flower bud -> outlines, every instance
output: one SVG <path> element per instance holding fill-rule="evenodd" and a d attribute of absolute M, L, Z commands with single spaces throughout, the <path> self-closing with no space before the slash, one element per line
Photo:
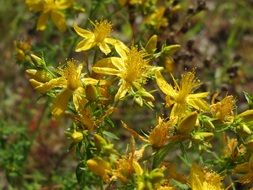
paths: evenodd
<path fill-rule="evenodd" d="M 209 139 L 213 138 L 214 134 L 211 132 L 196 132 L 195 134 L 194 132 L 193 139 L 198 140 L 211 140 Z"/>
<path fill-rule="evenodd" d="M 194 128 L 196 124 L 198 114 L 196 113 L 198 112 L 193 112 L 183 118 L 180 122 L 177 129 L 180 134 L 183 134 L 188 135 Z"/>
<path fill-rule="evenodd" d="M 105 161 L 101 158 L 99 157 L 95 157 L 97 158 L 89 159 L 87 162 L 87 166 L 94 174 L 99 176 L 103 178 L 104 182 L 105 181 L 109 178 L 108 174 L 110 170 L 110 166 L 109 162 Z"/>
<path fill-rule="evenodd" d="M 37 67 L 40 67 L 45 66 L 45 63 L 41 58 L 34 54 L 32 54 L 30 55 L 33 62 Z"/>
<path fill-rule="evenodd" d="M 172 73 L 174 70 L 175 66 L 173 58 L 169 56 L 166 56 L 164 62 L 165 69 L 168 73 Z"/>
<path fill-rule="evenodd" d="M 151 181 L 153 184 L 156 183 L 160 183 L 163 179 L 164 177 L 163 170 L 159 169 L 154 169 L 156 170 L 151 171 L 150 175 Z"/>
<path fill-rule="evenodd" d="M 162 52 L 167 55 L 172 55 L 177 51 L 178 51 L 181 46 L 177 44 L 173 45 L 167 46 L 162 49 Z"/>
<path fill-rule="evenodd" d="M 72 133 L 71 136 L 72 139 L 74 143 L 77 143 L 83 140 L 83 134 L 80 132 L 76 131 Z"/>
<path fill-rule="evenodd" d="M 237 126 L 237 129 L 240 135 L 250 135 L 252 133 L 250 128 L 244 123 L 241 123 L 241 124 Z"/>
<path fill-rule="evenodd" d="M 156 51 L 157 41 L 157 35 L 153 35 L 148 41 L 145 48 L 148 53 L 150 53 L 150 54 L 155 52 Z"/>
<path fill-rule="evenodd" d="M 43 84 L 43 83 L 37 81 L 33 79 L 30 79 L 29 81 L 33 88 L 35 89 L 39 86 Z"/>
<path fill-rule="evenodd" d="M 25 61 L 26 57 L 25 53 L 23 53 L 25 52 L 19 49 L 17 49 L 16 53 L 16 57 L 18 61 Z"/>
<path fill-rule="evenodd" d="M 50 74 L 44 70 L 43 70 L 28 69 L 27 68 L 26 73 L 29 77 L 34 79 L 40 82 L 47 82 L 52 78 Z"/>
<path fill-rule="evenodd" d="M 98 150 L 101 150 L 103 146 L 107 145 L 107 143 L 105 139 L 101 136 L 97 134 L 94 134 L 94 139 L 95 145 Z"/>
<path fill-rule="evenodd" d="M 241 118 L 244 120 L 242 121 L 248 122 L 249 121 L 253 121 L 253 109 L 249 110 L 247 110 L 237 115 L 237 118 Z"/>
<path fill-rule="evenodd" d="M 87 85 L 85 88 L 86 98 L 90 101 L 95 101 L 97 99 L 98 95 L 96 88 L 92 85 Z"/>

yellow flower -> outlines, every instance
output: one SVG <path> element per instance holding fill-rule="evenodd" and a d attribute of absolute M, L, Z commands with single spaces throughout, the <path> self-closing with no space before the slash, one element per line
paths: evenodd
<path fill-rule="evenodd" d="M 214 117 L 222 121 L 223 122 L 233 122 L 234 118 L 234 115 L 233 110 L 235 107 L 235 98 L 234 100 L 233 96 L 227 96 L 219 102 L 216 103 L 211 105 L 211 112 Z"/>
<path fill-rule="evenodd" d="M 99 157 L 95 157 L 95 158 L 87 160 L 87 165 L 90 171 L 91 171 L 96 175 L 100 176 L 103 180 L 103 181 L 108 182 L 109 182 L 111 169 L 110 163 Z"/>
<path fill-rule="evenodd" d="M 127 182 L 133 174 L 141 175 L 143 174 L 143 170 L 138 161 L 143 155 L 144 151 L 144 148 L 139 149 L 141 150 L 136 151 L 135 142 L 133 136 L 132 136 L 130 144 L 130 152 L 126 155 L 121 156 L 121 158 L 117 160 L 116 164 L 116 168 L 113 173 L 113 178 L 115 178 L 120 180 L 123 182 Z"/>
<path fill-rule="evenodd" d="M 169 106 L 173 105 L 173 107 L 171 111 L 171 117 L 178 116 L 182 117 L 183 116 L 187 114 L 188 108 L 189 106 L 202 111 L 209 111 L 209 107 L 208 103 L 202 99 L 208 96 L 208 92 L 199 93 L 193 94 L 192 93 L 198 86 L 199 88 L 200 83 L 195 77 L 194 72 L 188 72 L 183 75 L 179 86 L 175 80 L 174 79 L 175 87 L 174 89 L 170 84 L 167 83 L 163 77 L 160 72 L 156 72 L 156 80 L 158 85 L 161 90 L 166 96 L 166 102 L 167 106 Z"/>
<path fill-rule="evenodd" d="M 158 121 L 158 123 L 154 129 L 153 129 L 149 135 L 148 139 L 151 145 L 155 147 L 161 147 L 165 145 L 168 141 L 169 135 L 169 129 L 172 128 L 173 125 L 175 120 L 165 121 L 161 118 L 159 116 Z"/>
<path fill-rule="evenodd" d="M 190 179 L 190 185 L 192 190 L 223 190 L 222 183 L 221 184 L 222 177 L 218 174 L 214 172 L 210 172 L 206 170 L 195 164 L 193 164 L 191 168 Z"/>
<path fill-rule="evenodd" d="M 62 10 L 69 8 L 73 3 L 74 0 L 30 0 L 26 0 L 26 3 L 31 11 L 37 12 L 41 12 L 40 16 L 37 23 L 37 30 L 45 30 L 46 26 L 46 22 L 50 16 L 53 22 L 60 31 L 63 32 L 66 30 L 66 23 L 64 13 L 63 15 Z"/>
<path fill-rule="evenodd" d="M 245 184 L 252 183 L 253 181 L 253 154 L 251 154 L 251 156 L 248 162 L 243 163 L 238 165 L 235 167 L 234 172 L 239 174 L 243 174 L 239 179 L 239 181 L 240 183 Z"/>
<path fill-rule="evenodd" d="M 116 76 L 120 78 L 120 86 L 118 91 L 115 97 L 115 101 L 122 99 L 127 93 L 136 89 L 140 92 L 141 96 L 149 98 L 153 100 L 155 98 L 141 86 L 146 83 L 148 78 L 154 75 L 155 71 L 160 70 L 160 67 L 156 67 L 149 65 L 149 61 L 145 52 L 143 51 L 139 51 L 136 47 L 132 46 L 126 53 L 120 53 L 121 58 L 115 57 L 104 59 L 100 61 L 93 67 L 93 71 L 97 73 L 108 75 L 112 75 Z"/>
<path fill-rule="evenodd" d="M 106 20 L 101 20 L 103 21 L 96 21 L 95 23 L 91 23 L 94 25 L 94 29 L 92 32 L 88 30 L 83 29 L 79 27 L 75 24 L 74 26 L 74 30 L 75 30 L 77 34 L 84 38 L 83 40 L 78 43 L 76 48 L 76 52 L 84 51 L 88 50 L 97 45 L 102 52 L 106 54 L 110 53 L 112 51 L 111 50 L 108 44 L 110 44 L 114 46 L 116 50 L 120 52 L 126 48 L 124 44 L 118 40 L 109 37 L 110 34 L 112 30 L 112 24 Z"/>
<path fill-rule="evenodd" d="M 35 89 L 42 93 L 45 93 L 51 90 L 51 89 L 58 88 L 62 89 L 56 97 L 54 103 L 53 102 L 52 114 L 56 117 L 58 117 L 62 115 L 66 109 L 70 98 L 73 97 L 73 102 L 76 109 L 77 110 L 79 110 L 79 106 L 85 102 L 85 90 L 83 86 L 91 84 L 91 85 L 95 85 L 99 82 L 97 80 L 90 78 L 85 78 L 81 77 L 82 65 L 78 65 L 72 60 L 67 62 L 67 64 L 65 68 L 59 70 L 60 77 L 52 79 L 47 82 L 43 83 L 35 80 L 33 79 L 29 79 L 32 84 L 36 83 Z"/>
<path fill-rule="evenodd" d="M 144 22 L 149 25 L 153 26 L 158 29 L 161 27 L 166 27 L 168 25 L 168 21 L 167 18 L 164 17 L 165 9 L 166 11 L 165 7 L 160 7 L 156 9 L 155 10 L 151 15 L 150 15 L 146 18 Z"/>

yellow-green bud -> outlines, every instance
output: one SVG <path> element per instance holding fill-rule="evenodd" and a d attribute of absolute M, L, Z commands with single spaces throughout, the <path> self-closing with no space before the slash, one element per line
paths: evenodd
<path fill-rule="evenodd" d="M 40 82 L 47 82 L 52 78 L 50 74 L 47 71 L 43 70 L 28 69 L 27 68 L 26 73 L 29 77 L 34 79 Z"/>
<path fill-rule="evenodd" d="M 105 180 L 108 178 L 108 173 L 110 170 L 110 166 L 109 162 L 105 161 L 101 158 L 99 157 L 95 157 L 97 158 L 89 159 L 87 162 L 87 166 L 91 172 L 92 171 L 95 175 L 97 175 L 101 177 Z"/>
<path fill-rule="evenodd" d="M 83 134 L 80 132 L 76 131 L 71 134 L 71 139 L 72 137 L 73 142 L 77 143 L 83 140 Z"/>
<path fill-rule="evenodd" d="M 180 134 L 183 134 L 188 135 L 194 128 L 196 124 L 198 114 L 196 113 L 198 112 L 193 112 L 191 113 L 182 119 L 179 124 L 177 129 Z"/>
<path fill-rule="evenodd" d="M 87 85 L 85 88 L 86 97 L 89 101 L 93 101 L 97 99 L 98 95 L 97 90 L 93 85 Z"/>
<path fill-rule="evenodd" d="M 173 45 L 167 46 L 162 49 L 162 52 L 167 55 L 172 55 L 177 51 L 179 50 L 181 46 L 177 44 Z"/>
<path fill-rule="evenodd" d="M 157 43 L 157 35 L 153 35 L 148 41 L 145 48 L 148 53 L 154 53 L 156 49 Z"/>
<path fill-rule="evenodd" d="M 237 115 L 237 118 L 241 118 L 245 121 L 247 122 L 248 121 L 253 121 L 253 109 L 249 110 L 247 110 Z"/>
<path fill-rule="evenodd" d="M 152 171 L 151 171 L 150 175 L 152 183 L 157 183 L 161 182 L 161 181 L 164 177 L 163 171 L 160 169 L 156 169 Z"/>
<path fill-rule="evenodd" d="M 249 127 L 244 123 L 243 123 L 239 125 L 238 124 L 237 129 L 240 135 L 250 135 L 252 133 Z"/>
<path fill-rule="evenodd" d="M 106 140 L 101 136 L 97 134 L 94 134 L 94 139 L 95 145 L 98 150 L 99 150 L 103 149 L 101 148 L 107 145 L 108 144 Z"/>
<path fill-rule="evenodd" d="M 36 66 L 40 67 L 45 65 L 45 63 L 41 58 L 34 54 L 29 55 L 31 56 L 31 59 Z"/>
<path fill-rule="evenodd" d="M 203 139 L 210 140 L 212 137 L 213 139 L 214 134 L 211 132 L 197 132 L 193 135 L 193 139 L 198 140 L 205 140 Z"/>

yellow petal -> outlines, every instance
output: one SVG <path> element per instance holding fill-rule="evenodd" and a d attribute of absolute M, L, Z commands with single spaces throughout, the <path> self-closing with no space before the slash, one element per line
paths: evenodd
<path fill-rule="evenodd" d="M 71 91 L 67 89 L 64 90 L 57 95 L 55 99 L 52 107 L 52 111 L 51 111 L 53 116 L 56 118 L 57 118 L 61 117 L 65 110 L 66 110 L 68 103 L 69 100 L 72 94 L 72 91 Z"/>
<path fill-rule="evenodd" d="M 159 71 L 157 71 L 155 75 L 158 87 L 160 88 L 162 92 L 168 96 L 174 97 L 178 94 L 176 92 L 171 85 L 167 83 Z"/>
<path fill-rule="evenodd" d="M 46 23 L 48 19 L 49 15 L 49 14 L 47 11 L 46 13 L 42 13 L 39 18 L 37 22 L 37 28 L 35 29 L 40 30 L 45 30 L 46 26 Z"/>
<path fill-rule="evenodd" d="M 116 57 L 112 57 L 108 58 L 105 58 L 98 61 L 94 64 L 94 67 L 105 67 L 114 68 L 114 65 L 112 63 L 112 58 L 116 58 Z M 119 58 L 117 58 L 117 59 L 121 59 Z"/>
<path fill-rule="evenodd" d="M 111 38 L 105 38 L 105 40 L 104 41 L 109 44 L 113 45 L 115 48 L 115 49 L 120 56 L 120 57 L 124 58 L 128 56 L 126 55 L 129 50 L 129 48 L 122 42 L 118 40 Z"/>
<path fill-rule="evenodd" d="M 29 80 L 29 81 L 33 88 L 35 89 L 39 86 L 43 85 L 44 84 L 36 80 L 32 79 Z"/>
<path fill-rule="evenodd" d="M 125 82 L 123 82 L 120 87 L 116 95 L 115 96 L 115 101 L 117 101 L 123 98 L 129 90 L 130 88 L 130 86 Z"/>
<path fill-rule="evenodd" d="M 190 94 L 189 96 L 196 98 L 204 98 L 208 96 L 209 92 L 204 92 L 200 93 Z"/>
<path fill-rule="evenodd" d="M 106 54 L 106 55 L 110 53 L 111 51 L 110 47 L 104 42 L 100 43 L 99 42 L 99 46 L 98 44 L 100 50 L 105 54 Z"/>
<path fill-rule="evenodd" d="M 87 30 L 80 28 L 82 27 L 77 26 L 77 24 L 74 24 L 74 29 L 78 35 L 79 35 L 84 38 L 89 38 L 93 37 L 93 33 Z"/>
<path fill-rule="evenodd" d="M 140 165 L 137 161 L 133 160 L 133 163 L 132 163 L 134 170 L 136 174 L 141 175 L 143 174 L 143 170 Z"/>
<path fill-rule="evenodd" d="M 50 90 L 56 87 L 66 87 L 67 83 L 66 79 L 65 79 L 61 77 L 58 78 L 54 79 L 53 79 L 48 82 L 45 83 L 35 88 L 35 89 L 41 93 L 45 93 Z"/>
<path fill-rule="evenodd" d="M 85 51 L 90 49 L 95 45 L 94 43 L 94 39 L 92 38 L 90 39 L 85 39 L 78 43 L 75 50 L 76 52 Z"/>
<path fill-rule="evenodd" d="M 190 96 L 189 94 L 186 100 L 189 105 L 198 110 L 205 111 L 209 111 L 210 107 L 208 103 L 204 100 L 203 99 L 194 97 L 195 96 L 192 96 L 196 94 L 191 94 Z"/>
<path fill-rule="evenodd" d="M 170 117 L 183 117 L 186 113 L 187 109 L 187 105 L 183 103 L 184 104 L 180 104 L 176 103 L 173 105 L 172 111 L 171 109 Z"/>
<path fill-rule="evenodd" d="M 98 67 L 93 67 L 92 70 L 97 73 L 108 75 L 114 75 L 118 76 L 119 75 L 119 71 L 117 70 L 116 69 L 103 67 L 104 68 Z"/>
<path fill-rule="evenodd" d="M 35 11 L 35 12 L 43 10 L 43 2 L 39 0 L 26 0 L 25 2 L 29 8 L 30 11 Z"/>
<path fill-rule="evenodd" d="M 75 0 L 66 0 L 62 1 L 55 1 L 55 3 L 58 9 L 66 9 L 71 6 L 72 6 L 72 5 L 74 1 Z"/>
<path fill-rule="evenodd" d="M 125 66 L 123 60 L 120 58 L 115 57 L 111 57 L 111 60 L 112 64 L 120 70 L 124 70 L 125 68 Z"/>
<path fill-rule="evenodd" d="M 65 18 L 63 13 L 57 11 L 53 11 L 52 10 L 51 15 L 52 20 L 58 29 L 62 32 L 64 32 L 66 29 L 67 28 Z"/>
<path fill-rule="evenodd" d="M 80 109 L 81 104 L 82 106 L 86 106 L 84 105 L 88 102 L 87 101 L 84 95 L 85 95 L 85 91 L 83 87 L 80 87 L 76 89 L 73 94 L 73 103 L 75 107 L 75 108 L 78 112 Z"/>
<path fill-rule="evenodd" d="M 85 86 L 86 85 L 97 85 L 99 82 L 100 81 L 92 78 L 84 78 L 82 79 L 81 79 Z"/>

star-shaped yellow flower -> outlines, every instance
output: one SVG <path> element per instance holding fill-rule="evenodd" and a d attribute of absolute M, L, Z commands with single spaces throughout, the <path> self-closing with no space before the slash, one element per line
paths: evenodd
<path fill-rule="evenodd" d="M 73 103 L 77 112 L 79 109 L 80 105 L 86 102 L 85 95 L 85 89 L 84 89 L 86 85 L 94 85 L 98 84 L 98 80 L 91 78 L 86 78 L 82 77 L 81 73 L 82 69 L 83 68 L 81 64 L 77 65 L 73 60 L 67 62 L 67 64 L 65 68 L 59 70 L 59 72 L 60 76 L 56 78 L 52 79 L 47 82 L 43 83 L 39 81 L 33 80 L 35 79 L 30 79 L 31 84 L 36 84 L 35 89 L 42 93 L 46 93 L 52 89 L 57 89 L 55 88 L 61 89 L 58 94 L 57 94 L 52 107 L 52 113 L 56 118 L 62 115 L 66 109 L 70 98 L 73 97 Z"/>
<path fill-rule="evenodd" d="M 218 174 L 214 172 L 210 172 L 206 170 L 195 164 L 192 164 L 190 176 L 190 185 L 192 190 L 225 190 L 223 189 L 221 181 L 222 181 L 222 177 Z"/>
<path fill-rule="evenodd" d="M 118 40 L 109 37 L 110 34 L 112 30 L 112 25 L 109 21 L 105 20 L 101 20 L 103 21 L 96 21 L 95 23 L 91 23 L 94 25 L 94 29 L 95 30 L 91 31 L 78 27 L 75 23 L 74 27 L 74 31 L 75 30 L 77 34 L 84 38 L 84 39 L 77 44 L 76 48 L 76 52 L 79 52 L 88 50 L 95 46 L 98 46 L 101 51 L 106 54 L 110 53 L 112 51 L 111 50 L 108 44 L 113 45 L 117 51 L 117 52 L 121 52 L 125 50 L 127 48 L 126 47 L 123 43 Z"/>
<path fill-rule="evenodd" d="M 235 107 L 235 101 L 234 97 L 230 95 L 231 96 L 227 96 L 219 102 L 215 103 L 214 103 L 210 106 L 211 108 L 211 112 L 214 118 L 216 118 L 222 121 L 223 122 L 228 123 L 232 123 L 234 119 L 234 115 L 233 111 Z"/>
<path fill-rule="evenodd" d="M 161 69 L 160 67 L 156 67 L 149 65 L 149 61 L 145 52 L 141 50 L 140 52 L 136 47 L 132 46 L 128 51 L 124 53 L 120 53 L 120 57 L 111 57 L 100 61 L 93 66 L 93 71 L 97 73 L 108 75 L 112 75 L 116 76 L 120 78 L 120 86 L 116 95 L 115 96 L 115 101 L 122 99 L 127 93 L 136 89 L 137 89 L 140 94 L 144 97 L 151 98 L 149 99 L 154 99 L 153 96 L 142 87 L 146 82 L 148 78 L 152 76 L 156 71 Z"/>
<path fill-rule="evenodd" d="M 175 116 L 179 117 L 183 116 L 187 113 L 188 109 L 189 106 L 202 111 L 208 111 L 209 109 L 209 105 L 203 98 L 207 97 L 208 93 L 208 92 L 199 93 L 193 94 L 192 93 L 198 86 L 199 88 L 200 83 L 195 77 L 194 72 L 188 72 L 183 75 L 179 86 L 175 80 L 174 79 L 175 87 L 174 89 L 170 84 L 167 83 L 163 77 L 160 72 L 156 72 L 156 80 L 158 85 L 161 90 L 166 96 L 166 102 L 167 106 L 169 106 L 173 105 L 171 112 L 171 116 L 173 117 Z"/>
<path fill-rule="evenodd" d="M 50 16 L 53 22 L 60 31 L 63 32 L 66 30 L 66 23 L 64 13 L 63 15 L 62 10 L 69 8 L 73 3 L 74 0 L 26 0 L 26 3 L 31 11 L 37 12 L 41 12 L 40 16 L 37 23 L 37 30 L 45 30 L 47 21 Z"/>

